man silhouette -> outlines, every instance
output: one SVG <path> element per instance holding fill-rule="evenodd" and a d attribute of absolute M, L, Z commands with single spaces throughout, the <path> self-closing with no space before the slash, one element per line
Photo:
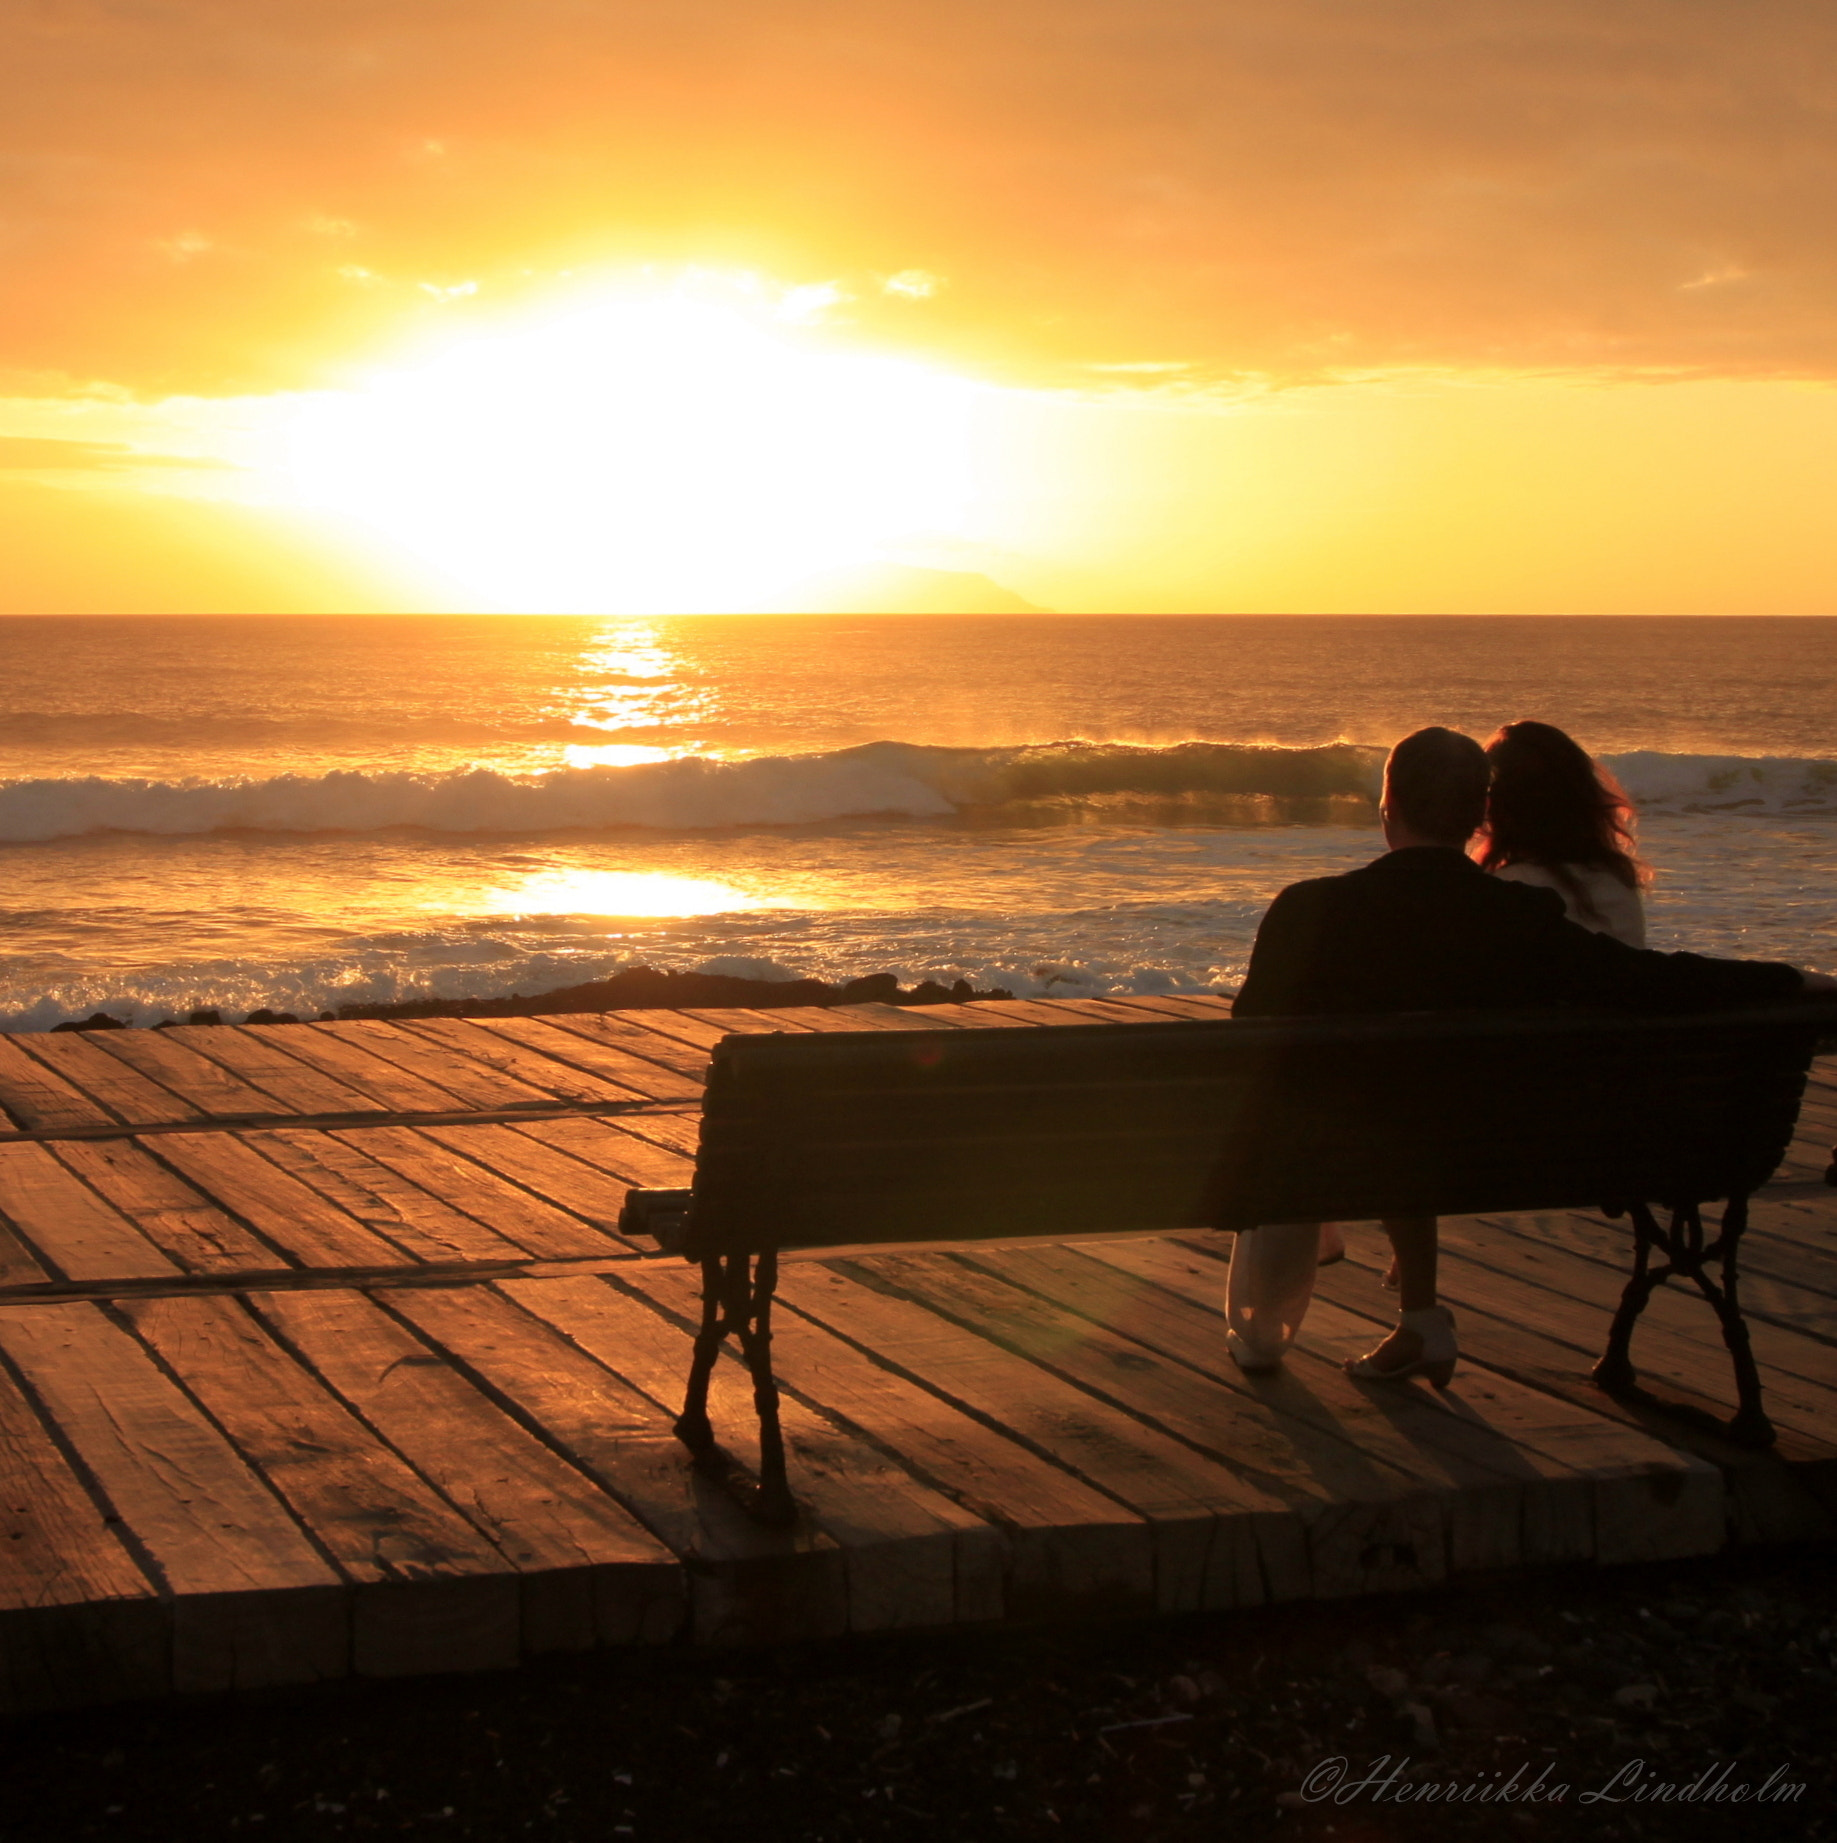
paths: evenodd
<path fill-rule="evenodd" d="M 1583 1006 L 1645 1012 L 1677 1012 L 1776 1001 L 1810 991 L 1837 991 L 1837 981 L 1788 966 L 1637 949 L 1568 920 L 1556 890 L 1491 877 L 1466 855 L 1466 844 L 1485 819 L 1489 767 L 1476 741 L 1446 728 L 1426 728 L 1399 741 L 1387 759 L 1380 810 L 1388 852 L 1357 871 L 1293 885 L 1279 893 L 1262 921 L 1234 1013 L 1237 1017 Z M 1228 1346 L 1245 1369 L 1274 1368 L 1299 1326 L 1312 1291 L 1320 1225 L 1279 1223 L 1238 1235 L 1227 1287 Z M 1452 1317 L 1436 1300 L 1436 1220 L 1431 1216 L 1384 1220 L 1394 1253 L 1402 1309 L 1398 1327 L 1376 1350 L 1346 1366 L 1362 1379 L 1401 1380 L 1420 1373 L 1445 1384 L 1456 1355 Z"/>

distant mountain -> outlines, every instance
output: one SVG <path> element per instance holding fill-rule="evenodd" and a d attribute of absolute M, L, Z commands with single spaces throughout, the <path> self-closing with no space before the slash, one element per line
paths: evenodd
<path fill-rule="evenodd" d="M 803 580 L 786 592 L 775 612 L 837 613 L 965 613 L 1046 612 L 983 574 L 886 563 L 836 570 Z"/>

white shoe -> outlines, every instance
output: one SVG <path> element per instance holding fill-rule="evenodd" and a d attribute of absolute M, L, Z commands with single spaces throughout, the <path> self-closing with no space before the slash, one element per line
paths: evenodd
<path fill-rule="evenodd" d="M 1419 1346 L 1415 1358 L 1381 1363 L 1377 1360 L 1383 1345 L 1363 1356 L 1346 1361 L 1345 1370 L 1354 1379 L 1369 1381 L 1405 1381 L 1422 1374 L 1437 1390 L 1449 1387 L 1459 1353 L 1452 1313 L 1445 1306 L 1439 1305 L 1401 1313 L 1398 1328 L 1415 1336 Z"/>

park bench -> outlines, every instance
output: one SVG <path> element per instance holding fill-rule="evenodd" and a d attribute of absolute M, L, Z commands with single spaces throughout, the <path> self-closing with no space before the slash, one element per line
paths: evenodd
<path fill-rule="evenodd" d="M 1260 1223 L 1599 1208 L 1632 1226 L 1632 1270 L 1593 1377 L 1613 1394 L 1638 1394 L 1629 1344 L 1650 1292 L 1676 1273 L 1694 1280 L 1716 1313 L 1734 1368 L 1739 1408 L 1727 1432 L 1748 1445 L 1773 1441 L 1738 1296 L 1737 1255 L 1749 1197 L 1770 1178 L 1788 1147 L 1824 1007 L 1803 1004 L 1679 1017 L 1471 1014 L 1203 1021 L 1013 1029 L 728 1036 L 713 1051 L 692 1191 L 633 1191 L 621 1225 L 702 1266 L 704 1306 L 677 1434 L 700 1458 L 720 1459 L 706 1404 L 709 1375 L 725 1337 L 735 1336 L 752 1377 L 763 1455 L 753 1511 L 768 1522 L 792 1517 L 770 1354 L 770 1314 L 780 1250 L 1199 1228 L 1246 1229 Z M 1723 1204 L 1712 1233 L 1702 1210 Z"/>

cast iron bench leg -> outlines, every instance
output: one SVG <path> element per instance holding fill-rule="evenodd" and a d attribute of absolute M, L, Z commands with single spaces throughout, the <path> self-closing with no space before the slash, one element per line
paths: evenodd
<path fill-rule="evenodd" d="M 674 1424 L 674 1433 L 699 1459 L 714 1451 L 715 1443 L 707 1408 L 707 1397 L 712 1368 L 728 1330 L 724 1310 L 725 1293 L 723 1256 L 705 1256 L 700 1263 L 702 1280 L 702 1320 L 695 1342 L 683 1409 Z"/>
<path fill-rule="evenodd" d="M 1775 1444 L 1776 1435 L 1762 1405 L 1762 1387 L 1751 1347 L 1750 1335 L 1739 1304 L 1737 1262 L 1739 1242 L 1747 1224 L 1747 1197 L 1731 1198 L 1724 1213 L 1718 1240 L 1709 1253 L 1721 1252 L 1722 1280 L 1720 1287 L 1703 1272 L 1700 1259 L 1690 1273 L 1717 1313 L 1725 1343 L 1731 1356 L 1738 1392 L 1738 1410 L 1728 1429 L 1731 1437 L 1743 1445 L 1766 1447 Z"/>
<path fill-rule="evenodd" d="M 758 1256 L 756 1268 L 749 1254 L 712 1255 L 702 1259 L 703 1307 L 683 1409 L 673 1426 L 676 1434 L 704 1466 L 721 1457 L 707 1410 L 708 1385 L 722 1344 L 730 1333 L 736 1336 L 750 1373 L 760 1432 L 761 1459 L 758 1489 L 744 1506 L 757 1521 L 772 1527 L 786 1527 L 796 1521 L 796 1507 L 788 1487 L 778 1392 L 771 1366 L 769 1314 L 776 1281 L 776 1254 L 769 1251 Z M 731 1489 L 734 1482 L 724 1466 L 720 1476 Z"/>
<path fill-rule="evenodd" d="M 1662 1230 L 1645 1204 L 1628 1205 L 1636 1236 L 1634 1268 L 1612 1322 L 1606 1350 L 1592 1372 L 1594 1381 L 1608 1394 L 1643 1399 L 1629 1354 L 1634 1326 L 1652 1292 L 1676 1273 L 1689 1275 L 1715 1310 L 1732 1363 L 1738 1396 L 1738 1411 L 1722 1430 L 1738 1444 L 1762 1448 L 1773 1445 L 1777 1436 L 1763 1408 L 1762 1387 L 1738 1297 L 1737 1260 L 1739 1243 L 1747 1221 L 1747 1197 L 1738 1195 L 1728 1201 L 1716 1240 L 1706 1248 L 1699 1206 L 1685 1205 L 1673 1209 L 1668 1227 Z M 1723 1269 L 1720 1287 L 1704 1270 L 1705 1261 L 1719 1257 Z M 1651 1266 L 1653 1249 L 1662 1249 L 1667 1258 L 1662 1266 Z"/>
<path fill-rule="evenodd" d="M 777 1277 L 776 1251 L 768 1250 L 758 1256 L 754 1272 L 748 1311 L 738 1329 L 741 1348 L 752 1377 L 755 1407 L 760 1429 L 761 1457 L 759 1491 L 753 1513 L 759 1521 L 773 1527 L 786 1527 L 796 1521 L 796 1508 L 788 1488 L 784 1445 L 779 1410 L 779 1392 L 772 1372 L 770 1310 Z"/>
<path fill-rule="evenodd" d="M 1652 1249 L 1665 1244 L 1661 1230 L 1646 1204 L 1636 1202 L 1626 1206 L 1635 1234 L 1634 1267 L 1611 1324 L 1606 1349 L 1592 1371 L 1592 1378 L 1605 1393 L 1620 1395 L 1632 1392 L 1638 1376 L 1630 1357 L 1630 1343 L 1634 1327 L 1653 1289 L 1669 1275 L 1669 1266 L 1654 1272 L 1650 1264 Z M 1623 1213 L 1620 1209 L 1610 1209 L 1611 1216 Z"/>

